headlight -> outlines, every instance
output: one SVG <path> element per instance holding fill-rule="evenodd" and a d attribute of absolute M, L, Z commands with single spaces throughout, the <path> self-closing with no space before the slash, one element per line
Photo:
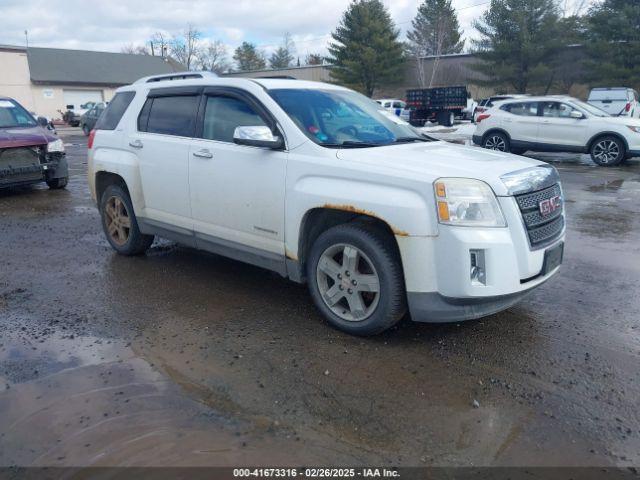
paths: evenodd
<path fill-rule="evenodd" d="M 505 227 L 506 223 L 495 195 L 491 188 L 485 183 L 479 180 L 460 178 L 444 178 L 437 180 L 434 184 L 434 191 L 436 199 L 439 222 L 443 224 L 465 226 L 490 227 Z"/>
<path fill-rule="evenodd" d="M 636 126 L 628 126 L 628 128 L 634 132 L 639 133 L 640 133 L 640 127 Z"/>
<path fill-rule="evenodd" d="M 60 139 L 55 140 L 55 141 L 48 143 L 47 147 L 47 151 L 48 153 L 59 152 L 64 152 L 65 150 L 63 141 Z"/>

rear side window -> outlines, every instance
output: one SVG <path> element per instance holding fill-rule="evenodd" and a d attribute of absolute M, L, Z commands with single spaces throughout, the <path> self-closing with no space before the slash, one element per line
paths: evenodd
<path fill-rule="evenodd" d="M 197 109 L 200 96 L 182 96 L 169 96 L 148 98 L 140 114 L 138 121 L 138 127 L 139 131 L 176 136 L 193 137 L 195 132 L 195 126 Z"/>
<path fill-rule="evenodd" d="M 135 92 L 121 92 L 116 94 L 96 123 L 95 129 L 106 130 L 115 130 L 122 117 L 135 96 Z"/>

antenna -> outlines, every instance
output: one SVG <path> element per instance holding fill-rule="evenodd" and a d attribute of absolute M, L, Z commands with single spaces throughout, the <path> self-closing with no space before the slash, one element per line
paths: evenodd
<path fill-rule="evenodd" d="M 29 31 L 25 30 L 24 31 L 26 42 L 26 46 L 28 49 L 29 45 L 28 36 L 28 32 Z"/>

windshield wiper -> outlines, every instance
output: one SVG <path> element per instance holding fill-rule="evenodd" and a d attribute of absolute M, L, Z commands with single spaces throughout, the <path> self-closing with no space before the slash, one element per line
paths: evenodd
<path fill-rule="evenodd" d="M 427 142 L 431 141 L 426 138 L 420 137 L 398 137 L 391 143 L 408 143 L 418 141 L 423 142 Z"/>
<path fill-rule="evenodd" d="M 369 142 L 349 141 L 345 141 L 340 143 L 321 143 L 321 145 L 325 147 L 336 148 L 363 148 L 376 147 L 385 145 L 386 144 L 373 143 Z"/>

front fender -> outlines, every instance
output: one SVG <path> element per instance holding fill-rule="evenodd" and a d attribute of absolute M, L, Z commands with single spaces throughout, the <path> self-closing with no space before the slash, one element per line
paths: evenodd
<path fill-rule="evenodd" d="M 317 176 L 306 176 L 301 178 L 287 191 L 285 237 L 286 253 L 292 259 L 297 259 L 302 222 L 306 214 L 313 209 L 320 208 L 339 210 L 375 217 L 387 224 L 392 232 L 398 237 L 419 236 L 437 236 L 437 224 L 435 220 L 435 206 L 428 201 L 422 193 L 408 188 L 377 183 L 362 182 L 357 180 Z"/>

